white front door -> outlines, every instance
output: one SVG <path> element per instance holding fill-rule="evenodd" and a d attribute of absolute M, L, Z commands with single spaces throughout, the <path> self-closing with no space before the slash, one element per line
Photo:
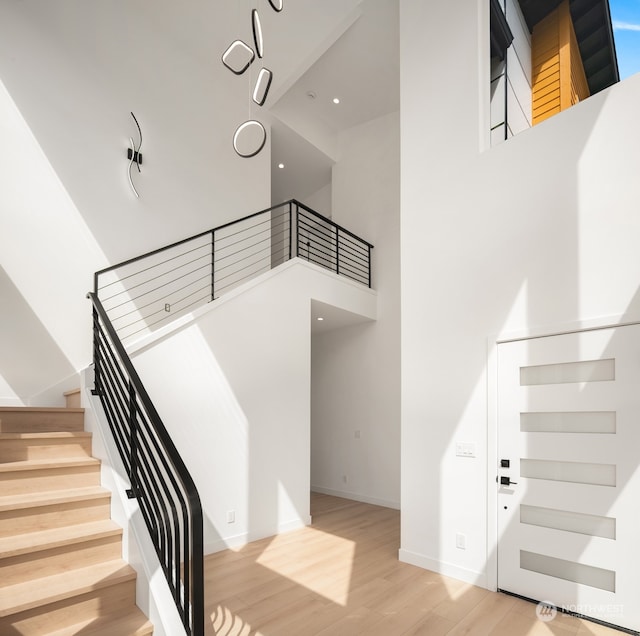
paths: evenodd
<path fill-rule="evenodd" d="M 640 325 L 634 325 L 498 344 L 498 483 L 498 551 L 498 587 L 503 590 L 625 628 L 640 630 L 640 419 Z"/>

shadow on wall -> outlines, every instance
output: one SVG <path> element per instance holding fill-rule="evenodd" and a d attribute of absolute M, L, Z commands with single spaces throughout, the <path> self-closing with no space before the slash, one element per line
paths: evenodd
<path fill-rule="evenodd" d="M 61 379 L 74 375 L 75 369 L 4 270 L 0 265 L 0 306 L 2 310 L 2 327 L 0 331 L 0 375 L 15 394 L 26 405 L 30 398 L 48 389 L 52 378 Z M 5 396 L 0 395 L 0 403 L 5 402 Z"/>
<path fill-rule="evenodd" d="M 482 446 L 487 434 L 487 339 L 492 334 L 541 330 L 604 316 L 639 316 L 637 248 L 632 245 L 640 235 L 634 203 L 639 193 L 637 183 L 629 178 L 628 156 L 635 154 L 640 133 L 628 105 L 640 84 L 618 85 L 480 155 L 460 160 L 466 170 L 448 174 L 436 169 L 426 186 L 430 195 L 418 219 L 405 220 L 403 232 L 420 233 L 424 241 L 411 252 L 404 252 L 403 351 L 403 559 L 481 583 L 493 577 L 487 568 L 484 532 L 478 528 L 478 521 L 486 518 L 487 467 L 484 461 L 455 457 L 455 441 L 477 440 Z M 464 553 L 455 547 L 455 532 L 466 532 L 474 541 Z"/>

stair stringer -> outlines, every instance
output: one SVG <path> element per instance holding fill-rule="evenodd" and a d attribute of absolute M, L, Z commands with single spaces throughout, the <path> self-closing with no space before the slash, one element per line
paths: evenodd
<path fill-rule="evenodd" d="M 93 386 L 93 371 L 90 367 L 81 372 L 81 400 L 85 413 L 85 430 L 93 434 L 93 456 L 101 460 L 101 478 L 103 487 L 111 491 L 111 519 L 123 528 L 122 543 L 123 559 L 137 572 L 136 587 L 136 603 L 154 625 L 154 636 L 187 636 L 180 618 L 136 499 L 128 499 L 126 493 L 130 486 L 124 466 L 112 436 L 99 398 L 91 393 Z"/>
<path fill-rule="evenodd" d="M 364 321 L 376 320 L 377 292 L 298 258 L 261 275 L 220 299 L 129 347 L 133 363 L 199 490 L 205 519 L 205 554 L 309 524 L 310 448 L 311 300 L 344 310 Z"/>

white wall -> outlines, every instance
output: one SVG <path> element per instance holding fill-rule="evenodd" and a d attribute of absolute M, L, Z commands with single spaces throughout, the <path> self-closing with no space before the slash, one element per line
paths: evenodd
<path fill-rule="evenodd" d="M 399 113 L 393 113 L 341 133 L 341 159 L 333 168 L 333 220 L 374 244 L 373 255 L 373 288 L 378 291 L 378 318 L 376 322 L 334 330 L 313 336 L 312 348 L 312 486 L 315 490 L 399 508 L 400 498 L 400 354 L 399 157 Z"/>
<path fill-rule="evenodd" d="M 198 487 L 206 516 L 205 537 L 207 551 L 217 550 L 309 523 L 310 459 L 310 310 L 312 298 L 373 319 L 376 314 L 376 293 L 297 258 L 195 313 L 195 319 L 167 336 L 153 339 L 133 356 L 134 364 Z M 235 522 L 227 523 L 228 511 L 234 511 Z"/>
<path fill-rule="evenodd" d="M 304 199 L 300 201 L 312 209 L 328 218 L 332 218 L 332 184 L 329 183 L 314 193 L 304 198 Z"/>
<path fill-rule="evenodd" d="M 476 60 L 488 60 L 488 44 L 479 25 L 488 24 L 485 3 L 473 0 L 441 6 L 401 0 L 401 116 L 402 388 L 402 559 L 466 579 L 486 583 L 487 541 L 488 499 L 493 469 L 487 470 L 488 418 L 488 346 L 498 332 L 548 331 L 580 321 L 606 321 L 608 316 L 640 317 L 640 302 L 638 298 L 640 222 L 637 213 L 640 185 L 631 168 L 640 140 L 640 125 L 632 107 L 640 96 L 640 79 L 631 78 L 489 151 L 482 152 L 487 116 L 483 85 L 488 72 Z M 476 442 L 477 459 L 455 458 L 455 441 Z M 458 79 L 448 83 L 447 102 L 433 100 L 429 87 L 441 85 L 450 76 Z M 429 64 L 445 46 L 458 52 L 444 64 Z M 455 532 L 467 534 L 467 550 L 456 549 Z"/>
<path fill-rule="evenodd" d="M 250 110 L 251 85 L 258 67 L 238 78 L 220 62 L 222 53 L 235 38 L 252 39 L 249 8 L 232 0 L 214 3 L 198 0 L 180 4 L 169 0 L 89 2 L 78 0 L 0 2 L 0 80 L 7 89 L 0 92 L 2 135 L 0 154 L 4 186 L 0 191 L 2 222 L 0 264 L 75 370 L 85 367 L 91 357 L 89 304 L 84 297 L 92 285 L 92 273 L 98 269 L 269 206 L 270 196 L 269 142 L 261 154 L 250 160 L 239 158 L 231 147 L 235 127 L 258 112 Z M 303 72 L 344 26 L 340 26 L 353 10 L 356 1 L 329 0 L 320 6 L 310 0 L 302 0 L 278 14 L 265 3 L 261 11 L 265 42 L 265 63 L 274 71 L 273 95 Z M 130 111 L 134 112 L 143 129 L 142 173 L 133 172 L 140 199 L 130 191 L 127 176 L 129 137 L 139 138 Z M 47 383 L 53 385 L 61 379 L 45 359 L 42 366 L 50 371 Z M 286 39 L 288 47 L 275 46 Z"/>

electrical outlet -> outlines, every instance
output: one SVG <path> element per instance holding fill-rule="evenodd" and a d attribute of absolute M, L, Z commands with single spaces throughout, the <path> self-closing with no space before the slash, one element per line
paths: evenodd
<path fill-rule="evenodd" d="M 342 477 L 343 483 L 347 483 L 348 480 L 347 475 L 343 475 Z"/>
<path fill-rule="evenodd" d="M 456 533 L 456 547 L 459 549 L 465 550 L 466 548 L 466 535 L 462 533 Z"/>
<path fill-rule="evenodd" d="M 360 439 L 361 435 L 361 431 L 360 430 L 356 430 L 354 434 L 354 436 L 356 439 Z"/>
<path fill-rule="evenodd" d="M 165 303 L 165 307 L 164 307 L 166 312 L 170 312 L 171 311 L 171 307 L 169 303 Z"/>
<path fill-rule="evenodd" d="M 235 511 L 233 510 L 229 510 L 231 511 L 227 511 L 227 523 L 234 523 L 235 521 Z"/>

